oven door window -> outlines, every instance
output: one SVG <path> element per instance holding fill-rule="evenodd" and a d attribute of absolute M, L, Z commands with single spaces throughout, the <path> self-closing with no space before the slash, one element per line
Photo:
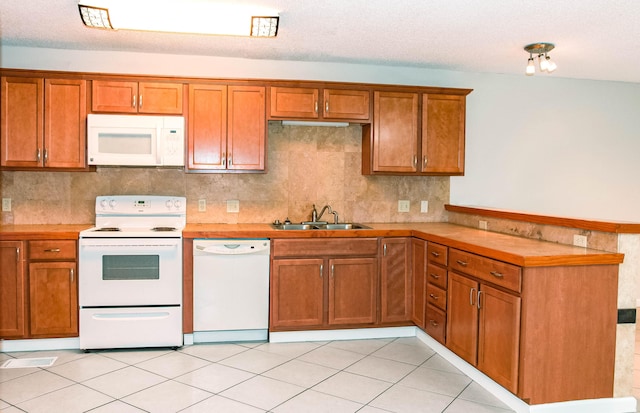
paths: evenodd
<path fill-rule="evenodd" d="M 156 280 L 160 278 L 160 259 L 159 255 L 104 255 L 102 258 L 102 277 L 104 281 L 115 280 Z"/>

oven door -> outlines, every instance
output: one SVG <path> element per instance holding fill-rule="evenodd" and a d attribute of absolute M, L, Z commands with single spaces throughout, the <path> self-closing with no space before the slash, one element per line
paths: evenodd
<path fill-rule="evenodd" d="M 180 305 L 182 301 L 182 238 L 81 238 L 79 242 L 79 307 L 135 306 L 156 305 Z"/>

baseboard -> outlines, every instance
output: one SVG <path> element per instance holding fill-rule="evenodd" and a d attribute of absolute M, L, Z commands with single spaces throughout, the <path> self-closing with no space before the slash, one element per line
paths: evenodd
<path fill-rule="evenodd" d="M 80 344 L 78 336 L 73 338 L 64 338 L 42 339 L 9 340 L 0 340 L 0 352 L 17 352 L 28 351 L 57 350 L 80 349 Z"/>
<path fill-rule="evenodd" d="M 353 329 L 296 331 L 286 332 L 271 332 L 269 335 L 269 342 L 277 343 L 283 342 L 320 341 L 347 340 L 368 339 L 407 337 L 414 337 L 416 328 L 411 325 L 406 327 L 393 327 L 373 328 Z"/>

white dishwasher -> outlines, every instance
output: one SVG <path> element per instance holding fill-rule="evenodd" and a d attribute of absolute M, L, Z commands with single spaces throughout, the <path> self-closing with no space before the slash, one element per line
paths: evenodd
<path fill-rule="evenodd" d="M 268 339 L 270 239 L 195 239 L 193 245 L 194 308 L 193 312 L 194 342 L 260 341 Z"/>

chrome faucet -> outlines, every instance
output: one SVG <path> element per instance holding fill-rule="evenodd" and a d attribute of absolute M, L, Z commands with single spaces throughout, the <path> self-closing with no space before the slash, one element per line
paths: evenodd
<path fill-rule="evenodd" d="M 336 225 L 339 221 L 338 213 L 337 211 L 333 211 L 330 205 L 325 205 L 321 210 L 319 214 L 317 212 L 315 204 L 313 204 L 313 208 L 311 216 L 312 220 L 312 222 L 318 222 L 322 217 L 325 211 L 329 213 L 334 215 L 334 222 Z"/>

